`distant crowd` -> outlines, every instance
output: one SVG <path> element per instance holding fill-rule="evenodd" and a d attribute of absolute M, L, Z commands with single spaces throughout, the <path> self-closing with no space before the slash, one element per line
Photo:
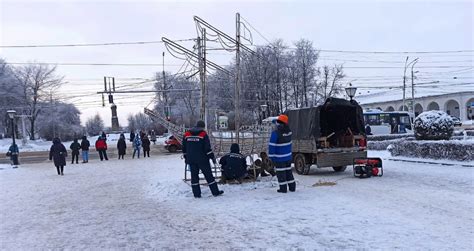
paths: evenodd
<path fill-rule="evenodd" d="M 150 157 L 150 148 L 151 142 L 156 145 L 156 135 L 154 131 L 152 131 L 148 134 L 143 131 L 136 133 L 133 130 L 130 134 L 130 140 L 132 144 L 133 151 L 132 158 L 135 158 L 135 154 L 139 159 L 143 148 L 143 157 Z M 63 175 L 64 167 L 66 164 L 66 158 L 68 155 L 66 147 L 61 142 L 60 138 L 54 138 L 49 155 L 49 160 L 53 160 L 57 171 L 58 175 Z M 79 143 L 77 138 L 72 142 L 69 148 L 71 149 L 71 164 L 79 164 L 79 154 L 81 151 L 82 157 L 82 163 L 88 163 L 89 159 L 89 155 L 90 143 L 86 136 L 83 136 L 81 142 Z M 108 161 L 107 151 L 108 147 L 107 142 L 107 135 L 103 131 L 102 133 L 95 142 L 95 148 L 99 155 L 101 161 L 105 160 Z M 125 135 L 122 132 L 117 143 L 118 159 L 124 159 L 127 147 Z"/>

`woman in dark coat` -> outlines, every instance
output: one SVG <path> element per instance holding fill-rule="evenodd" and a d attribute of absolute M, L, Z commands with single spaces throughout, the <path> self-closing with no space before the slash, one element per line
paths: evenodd
<path fill-rule="evenodd" d="M 122 133 L 117 143 L 118 155 L 119 155 L 118 158 L 119 160 L 120 158 L 124 159 L 124 155 L 126 154 L 126 143 L 124 134 Z"/>
<path fill-rule="evenodd" d="M 63 175 L 64 166 L 66 166 L 66 163 L 67 151 L 65 147 L 61 142 L 59 138 L 54 138 L 53 140 L 53 144 L 51 147 L 49 156 L 49 160 L 54 160 L 54 164 L 56 167 L 58 174 L 59 175 Z"/>
<path fill-rule="evenodd" d="M 148 140 L 148 136 L 145 134 L 143 134 L 142 141 L 143 153 L 144 151 L 144 157 L 150 157 L 150 143 L 151 145 L 149 138 Z"/>
<path fill-rule="evenodd" d="M 71 164 L 74 164 L 74 160 L 76 160 L 76 164 L 78 164 L 79 152 L 80 148 L 81 150 L 81 146 L 78 142 L 78 140 L 76 137 L 73 142 L 72 144 L 71 142 L 70 148 L 72 151 L 72 160 Z"/>

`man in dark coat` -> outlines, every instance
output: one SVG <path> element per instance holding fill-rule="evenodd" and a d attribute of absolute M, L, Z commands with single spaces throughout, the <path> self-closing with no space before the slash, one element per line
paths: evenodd
<path fill-rule="evenodd" d="M 106 140 L 101 137 L 103 136 L 99 136 L 99 137 L 95 144 L 96 149 L 99 153 L 100 160 L 103 161 L 103 159 L 108 160 L 107 153 L 106 155 L 107 145 Z"/>
<path fill-rule="evenodd" d="M 134 142 L 135 134 L 133 130 L 130 132 L 130 142 Z"/>
<path fill-rule="evenodd" d="M 54 138 L 53 140 L 53 144 L 50 149 L 49 160 L 54 160 L 54 164 L 56 167 L 58 175 L 63 175 L 64 166 L 66 166 L 66 163 L 67 151 L 65 147 L 61 142 L 59 138 Z"/>
<path fill-rule="evenodd" d="M 277 176 L 280 189 L 276 191 L 282 193 L 287 193 L 287 185 L 291 192 L 295 192 L 296 186 L 295 181 L 292 172 L 291 164 L 292 158 L 292 133 L 288 125 L 288 117 L 282 114 L 278 117 L 277 122 L 277 129 L 272 132 L 269 144 L 269 153 L 268 155 L 274 164 Z"/>
<path fill-rule="evenodd" d="M 102 139 L 106 141 L 107 140 L 107 136 L 105 132 L 103 130 L 101 135 Z"/>
<path fill-rule="evenodd" d="M 70 148 L 72 151 L 71 156 L 72 154 L 72 160 L 71 164 L 74 164 L 74 160 L 76 160 L 76 164 L 78 164 L 79 152 L 80 148 L 81 150 L 81 146 L 78 142 L 78 140 L 76 137 L 73 142 L 72 144 L 71 142 Z"/>
<path fill-rule="evenodd" d="M 118 159 L 124 159 L 124 155 L 126 154 L 126 143 L 124 133 L 120 134 L 120 137 L 117 143 L 118 155 Z"/>
<path fill-rule="evenodd" d="M 236 180 L 241 183 L 246 174 L 247 170 L 247 165 L 245 156 L 243 156 L 240 152 L 239 144 L 233 143 L 230 148 L 230 152 L 222 157 L 219 161 L 221 166 L 222 172 L 221 182 L 224 183 L 229 180 Z"/>
<path fill-rule="evenodd" d="M 84 136 L 82 137 L 81 146 L 83 162 L 81 163 L 86 163 L 88 162 L 89 152 L 90 143 L 87 138 L 88 137 Z"/>
<path fill-rule="evenodd" d="M 146 134 L 144 134 L 144 136 L 142 138 L 142 146 L 144 154 L 144 157 L 150 157 L 150 145 L 151 143 Z"/>
<path fill-rule="evenodd" d="M 201 170 L 214 197 L 225 193 L 219 189 L 214 177 L 213 177 L 209 160 L 212 160 L 215 165 L 216 161 L 210 143 L 209 137 L 204 129 L 205 125 L 204 121 L 198 121 L 195 127 L 186 132 L 184 135 L 182 144 L 183 148 L 183 154 L 185 159 L 185 163 L 190 166 L 191 172 L 191 184 L 193 193 L 195 198 L 201 198 L 201 191 L 199 181 L 199 171 Z"/>

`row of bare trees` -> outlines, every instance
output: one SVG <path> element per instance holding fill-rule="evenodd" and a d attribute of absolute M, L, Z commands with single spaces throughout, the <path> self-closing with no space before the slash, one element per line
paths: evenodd
<path fill-rule="evenodd" d="M 321 104 L 329 97 L 338 96 L 342 93 L 345 74 L 342 65 L 319 65 L 319 52 L 309 40 L 301 39 L 293 44 L 291 48 L 286 45 L 283 40 L 278 40 L 265 46 L 256 47 L 255 53 L 244 53 L 241 61 L 242 73 L 240 106 L 242 111 L 241 117 L 243 125 L 248 124 L 254 124 L 265 117 L 278 115 L 288 109 L 313 106 Z M 158 93 L 156 97 L 157 103 L 156 107 L 159 112 L 171 111 L 172 119 L 189 126 L 199 117 L 199 92 L 170 92 Z M 208 120 L 212 122 L 219 112 L 225 112 L 233 118 L 234 104 L 233 100 L 234 94 L 234 78 L 223 72 L 218 71 L 207 76 L 208 94 Z M 157 73 L 155 88 L 159 90 L 174 89 L 192 89 L 199 88 L 198 79 L 179 75 L 164 74 L 169 77 L 164 82 L 161 74 Z M 231 64 L 227 69 L 235 72 L 235 65 Z M 232 128 L 233 122 L 231 117 L 230 126 Z"/>
<path fill-rule="evenodd" d="M 81 134 L 82 130 L 80 123 L 79 110 L 73 105 L 62 102 L 57 99 L 56 92 L 59 87 L 64 83 L 63 77 L 57 75 L 55 66 L 34 63 L 22 66 L 15 67 L 0 59 L 0 113 L 2 117 L 0 124 L 1 133 L 9 134 L 11 132 L 7 128 L 8 120 L 6 116 L 6 111 L 10 109 L 14 109 L 18 115 L 26 115 L 28 123 L 27 133 L 30 139 L 34 140 L 37 135 L 44 138 L 49 139 L 55 136 L 62 136 L 68 138 L 73 137 L 74 134 Z"/>

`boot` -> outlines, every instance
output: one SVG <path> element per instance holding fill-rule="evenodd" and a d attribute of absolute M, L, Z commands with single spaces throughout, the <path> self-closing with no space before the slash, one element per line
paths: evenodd
<path fill-rule="evenodd" d="M 220 191 L 219 189 L 218 194 L 212 196 L 216 197 L 221 195 L 225 192 L 221 190 Z"/>

